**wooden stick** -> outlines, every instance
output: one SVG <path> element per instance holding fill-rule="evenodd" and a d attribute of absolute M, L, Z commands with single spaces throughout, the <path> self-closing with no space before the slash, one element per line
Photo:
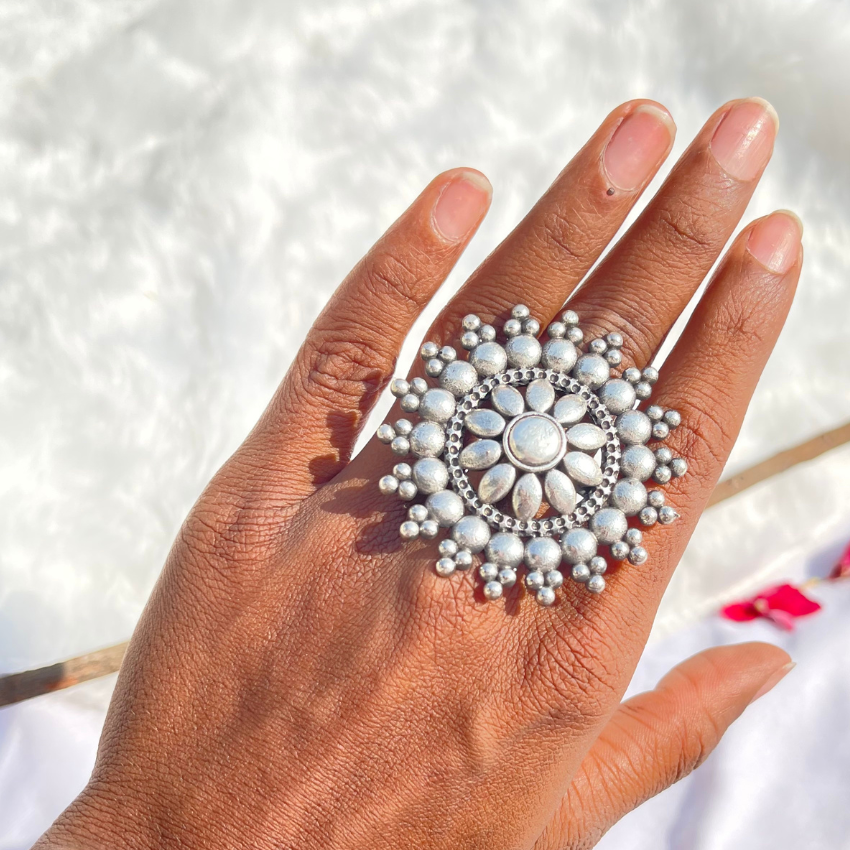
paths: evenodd
<path fill-rule="evenodd" d="M 0 707 L 9 705 L 117 672 L 120 666 L 128 644 L 120 644 L 46 667 L 11 675 L 0 676 Z M 718 485 L 709 500 L 708 507 L 718 504 L 747 489 L 791 468 L 850 442 L 850 422 L 774 456 L 749 468 Z"/>

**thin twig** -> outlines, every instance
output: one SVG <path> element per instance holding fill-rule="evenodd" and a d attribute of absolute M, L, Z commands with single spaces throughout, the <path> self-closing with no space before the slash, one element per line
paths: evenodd
<path fill-rule="evenodd" d="M 117 672 L 120 666 L 128 644 L 126 642 L 46 667 L 10 675 L 0 676 L 0 707 L 6 706 Z M 791 468 L 850 442 L 850 422 L 776 455 L 719 484 L 715 489 L 709 501 L 710 507 L 728 499 L 749 488 Z"/>

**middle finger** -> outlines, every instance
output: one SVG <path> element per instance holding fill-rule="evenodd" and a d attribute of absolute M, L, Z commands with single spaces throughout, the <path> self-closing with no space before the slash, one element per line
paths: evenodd
<path fill-rule="evenodd" d="M 569 303 L 581 317 L 584 330 L 595 337 L 614 330 L 623 334 L 625 365 L 644 366 L 650 362 L 667 333 L 709 271 L 737 225 L 770 158 L 779 121 L 771 105 L 758 97 L 727 103 L 712 116 L 677 163 L 665 183 L 625 235 L 609 253 Z"/>

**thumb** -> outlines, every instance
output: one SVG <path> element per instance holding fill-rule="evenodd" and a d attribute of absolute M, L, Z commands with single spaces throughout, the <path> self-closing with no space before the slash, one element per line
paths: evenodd
<path fill-rule="evenodd" d="M 728 728 L 750 704 L 773 688 L 794 666 L 786 652 L 769 644 L 752 642 L 709 649 L 687 659 L 665 676 L 655 689 L 627 700 L 618 708 L 585 758 L 557 813 L 537 843 L 534 850 L 559 850 L 574 846 L 593 846 L 617 820 L 646 800 L 688 775 L 707 758 Z"/>

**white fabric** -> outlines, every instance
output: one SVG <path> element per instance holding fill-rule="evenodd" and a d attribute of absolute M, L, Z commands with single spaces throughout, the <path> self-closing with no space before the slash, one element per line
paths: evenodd
<path fill-rule="evenodd" d="M 130 633 L 182 517 L 216 467 L 234 449 L 264 406 L 312 319 L 350 266 L 436 172 L 461 163 L 480 167 L 496 185 L 493 211 L 447 287 L 450 291 L 515 223 L 611 107 L 631 96 L 652 96 L 669 105 L 679 125 L 678 155 L 709 112 L 731 97 L 758 93 L 775 103 L 783 122 L 775 158 L 750 208 L 751 216 L 790 206 L 805 218 L 807 265 L 796 306 L 758 392 L 730 467 L 735 470 L 850 418 L 850 395 L 841 358 L 846 336 L 850 165 L 847 160 L 850 7 L 835 2 L 656 0 L 625 2 L 358 0 L 7 0 L 0 7 L 0 464 L 0 673 L 40 665 L 122 640 Z M 847 532 L 850 451 L 839 451 L 711 511 L 702 522 L 658 618 L 657 640 L 693 625 L 722 601 L 781 577 Z M 97 684 L 0 712 L 0 791 L 0 850 L 24 848 L 81 786 L 109 689 Z M 724 790 L 705 780 L 695 792 L 720 835 L 732 823 L 755 830 L 758 795 L 781 790 L 780 774 L 800 778 L 796 800 L 820 785 L 808 762 L 788 756 L 779 768 L 740 790 L 734 811 L 715 806 Z M 839 847 L 844 839 L 833 796 L 821 795 L 821 818 L 835 834 L 824 846 Z M 840 718 L 829 716 L 835 764 L 850 738 Z M 800 831 L 787 830 L 773 847 L 811 846 Z M 692 798 L 665 796 L 672 817 L 695 803 Z M 831 650 L 826 626 L 817 627 L 824 654 Z"/>

